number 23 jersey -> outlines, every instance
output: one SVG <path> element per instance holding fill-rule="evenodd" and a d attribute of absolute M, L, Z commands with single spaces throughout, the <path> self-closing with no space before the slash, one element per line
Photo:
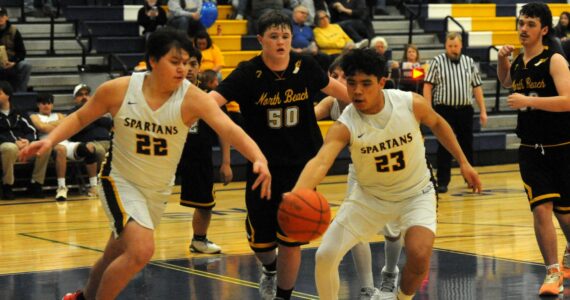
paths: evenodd
<path fill-rule="evenodd" d="M 390 101 L 393 108 L 388 120 L 384 128 L 377 128 L 372 126 L 363 118 L 361 113 L 351 104 L 343 112 L 338 121 L 345 125 L 350 133 L 350 143 L 349 147 L 356 175 L 356 182 L 363 190 L 379 199 L 387 201 L 400 201 L 421 194 L 423 189 L 430 183 L 430 176 L 425 157 L 425 149 L 418 122 L 413 112 L 413 102 L 412 93 L 398 90 L 383 90 L 385 101 Z"/>
<path fill-rule="evenodd" d="M 149 108 L 142 91 L 142 87 L 146 73 L 134 73 L 131 77 L 127 91 L 121 107 L 114 117 L 114 125 L 112 145 L 108 158 L 111 164 L 106 163 L 102 171 L 104 175 L 108 175 L 112 169 L 117 171 L 126 179 L 138 185 L 149 188 L 165 189 L 172 184 L 185 142 L 189 128 L 182 120 L 181 107 L 185 95 L 191 83 L 185 79 L 181 85 L 162 106 L 155 110 Z"/>
<path fill-rule="evenodd" d="M 313 103 L 317 94 L 330 83 L 327 75 L 312 58 L 291 53 L 289 63 L 286 69 L 278 72 L 270 70 L 259 55 L 249 61 L 241 63 L 220 85 L 216 90 L 229 101 L 234 100 L 239 103 L 244 120 L 245 131 L 253 138 L 269 161 L 270 166 L 304 165 L 307 161 L 315 155 L 322 144 L 322 137 L 315 117 Z"/>

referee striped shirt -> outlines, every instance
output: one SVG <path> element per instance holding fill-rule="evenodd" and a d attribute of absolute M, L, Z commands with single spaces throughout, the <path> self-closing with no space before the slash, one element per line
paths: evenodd
<path fill-rule="evenodd" d="M 459 63 L 453 62 L 444 53 L 434 57 L 431 63 L 425 81 L 433 85 L 432 96 L 433 105 L 460 106 L 471 106 L 473 97 L 473 88 L 477 87 L 482 85 L 481 77 L 473 59 L 465 55 L 460 55 Z"/>

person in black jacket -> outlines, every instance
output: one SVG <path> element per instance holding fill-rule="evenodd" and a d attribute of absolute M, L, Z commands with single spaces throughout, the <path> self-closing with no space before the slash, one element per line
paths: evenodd
<path fill-rule="evenodd" d="M 7 56 L 0 59 L 0 79 L 9 81 L 14 91 L 19 92 L 23 92 L 27 91 L 28 84 L 32 67 L 25 59 L 26 55 L 26 51 L 22 36 L 16 26 L 10 23 L 8 20 L 7 10 L 0 6 L 0 47 L 3 46 Z"/>
<path fill-rule="evenodd" d="M 110 147 L 110 133 L 113 123 L 111 118 L 104 116 L 88 125 L 69 139 L 69 141 L 85 143 L 89 152 L 96 154 L 96 164 L 87 164 L 86 167 L 89 178 L 90 189 L 88 191 L 88 196 L 93 197 L 97 197 L 97 171 Z M 91 99 L 91 88 L 85 84 L 82 83 L 75 86 L 73 94 L 76 104 L 76 106 L 67 113 L 69 115 L 82 107 L 85 103 Z"/>
<path fill-rule="evenodd" d="M 146 37 L 151 33 L 155 31 L 158 27 L 166 25 L 167 19 L 166 11 L 160 5 L 159 1 L 155 0 L 146 0 L 143 6 L 139 9 L 137 19 L 137 23 L 144 28 L 143 35 Z"/>
<path fill-rule="evenodd" d="M 11 109 L 10 98 L 13 91 L 9 83 L 5 81 L 0 81 L 0 155 L 2 164 L 3 178 L 2 176 L 3 199 L 10 200 L 15 198 L 12 189 L 14 182 L 14 164 L 16 163 L 20 150 L 26 146 L 31 142 L 37 139 L 36 130 L 26 116 L 15 110 Z M 33 198 L 43 198 L 42 187 L 45 179 L 45 175 L 51 152 L 51 150 L 35 158 L 34 166 L 31 180 L 28 190 Z"/>

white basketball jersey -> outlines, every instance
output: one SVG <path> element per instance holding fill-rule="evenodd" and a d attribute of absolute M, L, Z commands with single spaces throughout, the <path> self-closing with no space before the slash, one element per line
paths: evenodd
<path fill-rule="evenodd" d="M 190 83 L 185 79 L 182 84 L 161 107 L 153 111 L 148 105 L 144 97 L 142 90 L 143 83 L 146 73 L 132 73 L 128 89 L 120 109 L 114 117 L 114 125 L 112 147 L 108 157 L 111 161 L 111 169 L 120 173 L 122 177 L 138 185 L 149 188 L 165 188 L 172 184 L 185 142 L 189 128 L 183 122 L 181 112 L 181 106 Z M 104 175 L 109 174 L 110 170 L 103 169 Z"/>
<path fill-rule="evenodd" d="M 59 118 L 57 113 L 52 113 L 48 116 L 47 116 L 40 113 L 37 114 L 40 120 L 44 123 L 48 123 L 50 122 L 57 121 Z M 39 130 L 38 133 L 39 139 L 42 139 L 48 135 L 47 133 L 39 133 Z"/>
<path fill-rule="evenodd" d="M 390 101 L 393 107 L 392 112 L 386 125 L 383 129 L 376 128 L 370 125 L 362 118 L 361 114 L 353 105 L 349 105 L 338 120 L 344 124 L 350 132 L 351 138 L 349 149 L 356 174 L 357 184 L 366 192 L 382 200 L 389 201 L 400 201 L 421 194 L 423 190 L 430 181 L 430 174 L 426 162 L 424 145 L 418 122 L 413 112 L 412 93 L 398 90 L 383 90 L 386 101 Z"/>
<path fill-rule="evenodd" d="M 339 100 L 335 98 L 331 107 L 330 112 L 330 117 L 331 119 L 337 121 L 340 116 L 342 112 L 340 109 L 340 107 Z"/>

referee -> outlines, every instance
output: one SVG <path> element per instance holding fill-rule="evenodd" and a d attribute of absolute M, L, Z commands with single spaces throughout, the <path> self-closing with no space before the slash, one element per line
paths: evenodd
<path fill-rule="evenodd" d="M 436 112 L 440 114 L 450 125 L 455 133 L 462 149 L 471 164 L 473 163 L 473 115 L 472 96 L 473 94 L 480 109 L 480 118 L 481 126 L 486 126 L 487 118 L 482 88 L 482 82 L 477 68 L 473 59 L 461 53 L 462 47 L 462 39 L 460 34 L 456 32 L 449 32 L 446 38 L 445 47 L 445 53 L 435 57 L 431 63 L 424 83 L 423 96 L 432 103 Z M 451 158 L 450 154 L 438 141 L 437 162 L 438 193 L 447 193 L 447 187 L 450 181 Z"/>

